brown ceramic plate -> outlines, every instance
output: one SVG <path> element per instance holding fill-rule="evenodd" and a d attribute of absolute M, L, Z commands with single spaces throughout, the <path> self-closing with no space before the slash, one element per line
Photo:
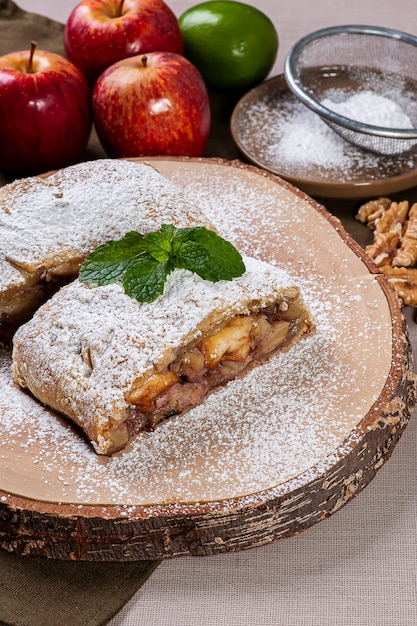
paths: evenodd
<path fill-rule="evenodd" d="M 283 74 L 266 81 L 245 94 L 237 104 L 231 118 L 231 133 L 238 148 L 250 162 L 282 177 L 309 194 L 317 197 L 351 199 L 373 197 L 390 194 L 408 189 L 417 184 L 417 151 L 407 155 L 388 157 L 365 152 L 349 144 L 335 133 L 315 114 L 302 104 L 288 88 Z M 338 74 L 332 78 L 337 82 Z"/>
<path fill-rule="evenodd" d="M 400 304 L 383 276 L 325 209 L 287 183 L 263 170 L 236 162 L 173 158 L 151 160 L 157 169 L 186 190 L 189 199 L 202 207 L 219 231 L 243 251 L 287 268 L 301 287 L 315 318 L 317 330 L 291 349 L 216 392 L 194 410 L 161 423 L 152 433 L 142 433 L 124 450 L 110 458 L 99 457 L 72 424 L 50 412 L 10 382 L 10 351 L 0 351 L 0 545 L 8 550 L 57 558 L 92 560 L 128 560 L 162 558 L 183 554 L 210 554 L 256 546 L 299 532 L 338 510 L 368 483 L 390 454 L 407 421 L 414 404 L 414 377 Z"/>

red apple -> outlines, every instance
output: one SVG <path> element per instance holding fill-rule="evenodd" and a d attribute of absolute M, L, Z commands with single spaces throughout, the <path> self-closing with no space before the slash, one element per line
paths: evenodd
<path fill-rule="evenodd" d="M 26 174 L 38 173 L 62 167 L 74 162 L 82 156 L 87 144 L 91 128 L 91 109 L 89 99 L 89 90 L 86 80 L 80 71 L 63 56 L 46 51 L 36 50 L 33 43 L 31 51 L 20 51 L 0 56 L 0 168 L 13 173 Z"/>
<path fill-rule="evenodd" d="M 183 50 L 182 36 L 177 18 L 172 11 L 163 0 L 84 0 L 73 9 L 65 25 L 64 40 L 66 55 L 84 74 L 91 84 L 109 66 L 122 59 L 154 51 L 169 51 L 181 54 Z"/>
<path fill-rule="evenodd" d="M 107 154 L 113 157 L 126 157 L 159 155 L 188 156 L 201 156 L 204 152 L 210 129 L 210 107 L 207 91 L 202 78 L 197 69 L 181 55 L 169 52 L 156 52 L 145 55 L 140 55 L 117 62 L 102 73 L 94 86 L 92 100 L 94 121 L 98 136 Z"/>

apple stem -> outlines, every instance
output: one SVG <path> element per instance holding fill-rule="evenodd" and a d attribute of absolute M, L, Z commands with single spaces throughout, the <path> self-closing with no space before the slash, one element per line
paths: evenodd
<path fill-rule="evenodd" d="M 142 67 L 146 68 L 147 66 L 147 61 L 148 59 L 146 55 L 144 55 L 141 59 Z"/>
<path fill-rule="evenodd" d="M 27 73 L 32 73 L 33 69 L 32 67 L 34 54 L 37 46 L 37 42 L 35 41 L 31 41 L 31 43 L 29 57 L 27 65 Z"/>
<path fill-rule="evenodd" d="M 124 0 L 121 0 L 118 8 L 118 12 L 117 17 L 120 17 L 122 14 L 124 2 Z"/>

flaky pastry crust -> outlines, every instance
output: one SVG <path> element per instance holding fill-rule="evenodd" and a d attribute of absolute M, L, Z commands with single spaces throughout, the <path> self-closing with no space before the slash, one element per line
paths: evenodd
<path fill-rule="evenodd" d="M 204 355 L 208 362 L 200 366 L 212 376 L 217 376 L 216 350 L 195 350 L 196 342 L 215 336 L 223 341 L 222 330 L 226 329 L 234 338 L 237 329 L 239 342 L 233 347 L 234 354 L 222 366 L 237 368 L 238 376 L 244 373 L 241 365 L 250 367 L 257 361 L 248 362 L 245 341 L 240 342 L 241 326 L 233 327 L 233 320 L 271 308 L 278 313 L 275 329 L 266 339 L 284 328 L 284 335 L 278 337 L 280 349 L 286 349 L 314 326 L 308 308 L 303 301 L 299 289 L 285 272 L 261 261 L 245 258 L 246 272 L 239 279 L 210 283 L 185 270 L 175 270 L 170 276 L 163 295 L 151 304 L 141 304 L 126 295 L 119 284 L 91 288 L 76 281 L 62 289 L 40 308 L 30 321 L 18 329 L 14 338 L 13 357 L 13 374 L 15 382 L 28 389 L 42 402 L 72 419 L 83 428 L 98 453 L 109 454 L 124 447 L 132 434 L 147 425 L 141 423 L 146 400 L 150 392 L 154 395 L 175 382 L 172 375 L 177 375 L 178 384 L 193 383 L 192 376 L 186 381 L 177 356 L 186 348 L 185 356 L 192 360 Z M 260 316 L 254 320 L 252 331 L 256 334 L 266 321 Z M 251 342 L 250 329 L 245 336 Z M 132 404 L 141 404 L 139 412 Z"/>
<path fill-rule="evenodd" d="M 159 229 L 162 223 L 170 223 L 179 228 L 200 225 L 212 227 L 203 213 L 187 201 L 181 191 L 149 165 L 125 160 L 102 159 L 75 165 L 58 171 L 47 178 L 33 177 L 14 181 L 0 190 L 0 341 L 5 340 L 15 327 L 27 319 L 38 306 L 62 284 L 74 278 L 86 256 L 101 243 L 122 237 L 129 229 L 144 233 Z"/>

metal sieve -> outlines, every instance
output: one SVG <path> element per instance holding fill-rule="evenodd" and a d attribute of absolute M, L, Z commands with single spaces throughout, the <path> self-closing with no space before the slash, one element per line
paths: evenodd
<path fill-rule="evenodd" d="M 285 77 L 289 87 L 303 103 L 322 118 L 332 129 L 349 142 L 359 147 L 379 154 L 394 155 L 413 150 L 417 145 L 417 37 L 400 31 L 379 27 L 359 25 L 348 25 L 321 29 L 302 38 L 291 48 L 285 60 Z M 382 126 L 369 123 L 369 114 L 366 123 L 358 116 L 346 117 L 346 110 L 343 115 L 328 106 L 329 101 L 338 105 L 354 95 L 363 92 L 375 94 L 393 103 L 410 119 L 405 128 L 394 128 L 391 123 Z"/>

